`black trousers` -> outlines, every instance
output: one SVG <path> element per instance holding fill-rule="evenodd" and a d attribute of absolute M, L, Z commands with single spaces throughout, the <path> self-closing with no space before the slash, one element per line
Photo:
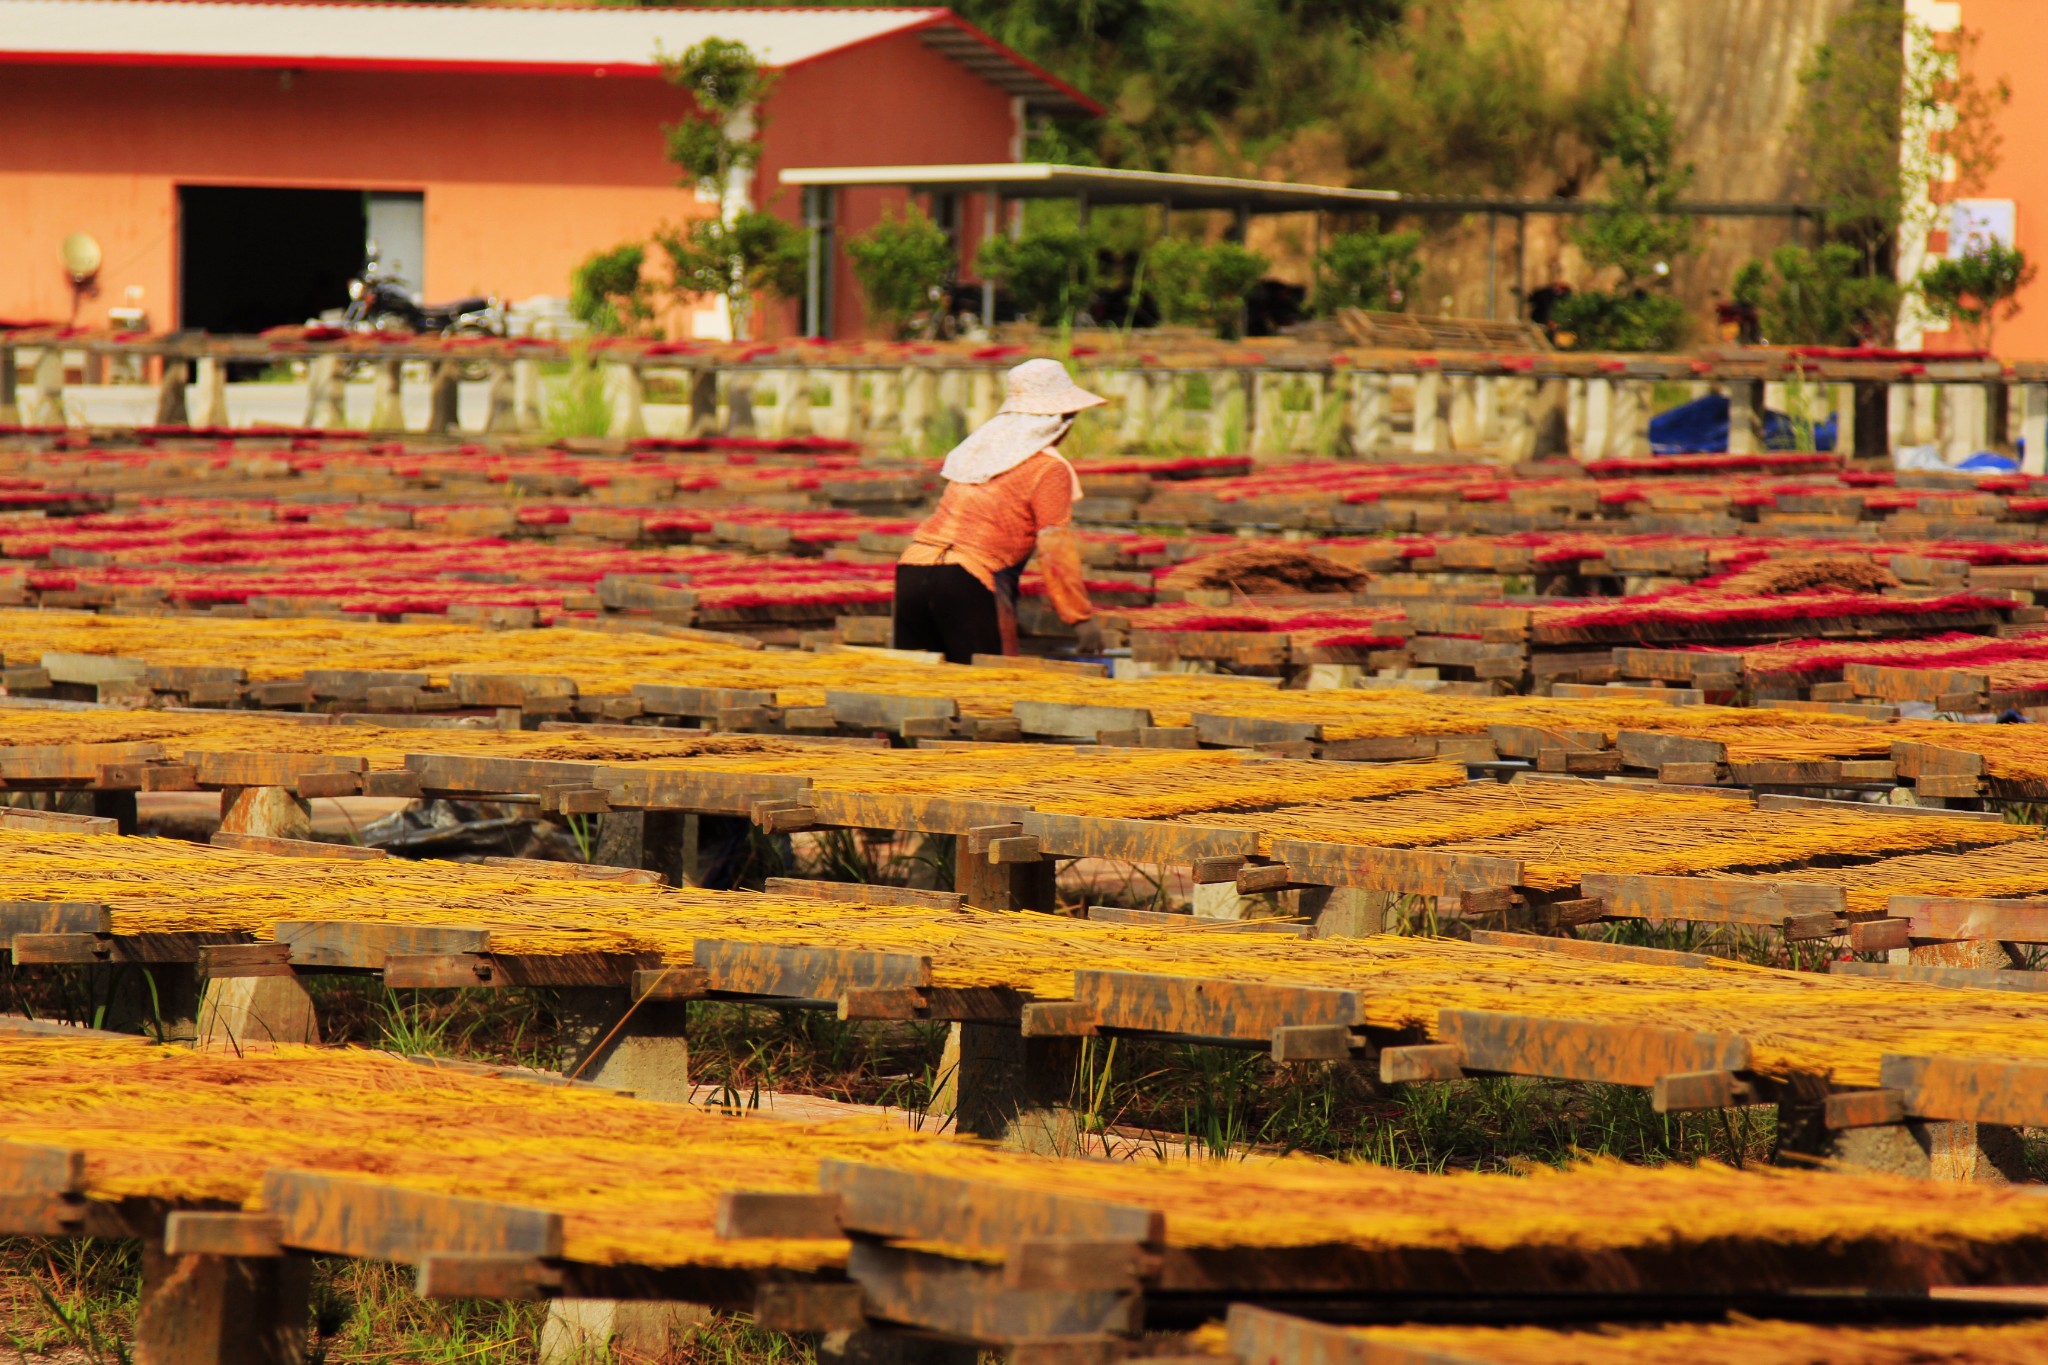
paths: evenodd
<path fill-rule="evenodd" d="M 960 565 L 917 566 L 899 564 L 896 569 L 892 644 L 897 648 L 941 652 L 949 663 L 968 664 L 973 654 L 1001 654 L 1004 649 L 996 595 Z"/>

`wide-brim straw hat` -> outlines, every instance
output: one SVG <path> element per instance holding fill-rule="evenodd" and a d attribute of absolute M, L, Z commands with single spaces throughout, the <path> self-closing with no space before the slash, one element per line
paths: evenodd
<path fill-rule="evenodd" d="M 1005 378 L 1007 397 L 997 412 L 1039 415 L 1061 415 L 1074 413 L 1107 403 L 1107 399 L 1079 387 L 1058 361 L 1041 358 L 1023 362 L 1008 371 Z"/>

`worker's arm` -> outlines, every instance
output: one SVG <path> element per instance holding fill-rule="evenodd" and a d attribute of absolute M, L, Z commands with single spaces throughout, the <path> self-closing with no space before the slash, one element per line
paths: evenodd
<path fill-rule="evenodd" d="M 1094 609 L 1085 588 L 1077 537 L 1071 523 L 1075 478 L 1065 461 L 1056 457 L 1043 462 L 1030 496 L 1032 514 L 1036 526 L 1037 560 L 1050 602 L 1062 620 L 1075 626 L 1094 617 Z"/>
<path fill-rule="evenodd" d="M 1044 581 L 1049 601 L 1062 620 L 1070 624 L 1078 624 L 1093 617 L 1094 609 L 1085 587 L 1076 534 L 1070 524 L 1043 528 L 1037 535 L 1039 569 Z"/>

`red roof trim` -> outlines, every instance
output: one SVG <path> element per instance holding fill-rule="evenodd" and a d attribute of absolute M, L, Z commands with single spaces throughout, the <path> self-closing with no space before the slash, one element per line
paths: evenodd
<path fill-rule="evenodd" d="M 603 65 L 459 60 L 376 58 L 319 58 L 231 54 L 203 55 L 137 53 L 0 52 L 0 70 L 9 65 L 92 66 L 219 69 L 230 68 L 293 71 L 326 70 L 366 72 L 390 71 L 401 72 L 602 77 L 613 75 L 632 77 L 659 77 L 663 72 L 657 65 L 616 63 Z M 303 3 L 316 3 L 320 0 L 299 0 Z"/>

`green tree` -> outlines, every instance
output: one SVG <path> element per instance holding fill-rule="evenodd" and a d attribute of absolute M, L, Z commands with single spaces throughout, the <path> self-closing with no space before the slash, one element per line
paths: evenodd
<path fill-rule="evenodd" d="M 1341 309 L 1352 308 L 1385 311 L 1404 311 L 1422 272 L 1418 251 L 1422 239 L 1418 231 L 1385 232 L 1370 229 L 1341 234 L 1331 238 L 1315 257 L 1312 311 L 1327 316 Z"/>
<path fill-rule="evenodd" d="M 887 323 L 898 337 L 907 336 L 917 315 L 936 316 L 935 302 L 955 269 L 955 249 L 948 234 L 912 203 L 901 218 L 887 214 L 868 231 L 846 239 L 846 249 L 869 312 Z"/>
<path fill-rule="evenodd" d="M 571 273 L 570 313 L 600 335 L 615 335 L 640 330 L 652 320 L 651 285 L 642 276 L 647 251 L 644 243 L 628 242 L 606 251 L 593 252 Z"/>
<path fill-rule="evenodd" d="M 1887 273 L 1901 231 L 1924 232 L 1935 225 L 1939 209 L 1932 192 L 1938 185 L 1947 197 L 1967 197 L 1979 191 L 1999 158 L 2001 143 L 1995 115 L 2012 97 L 2007 82 L 1985 83 L 1971 72 L 1967 58 L 1979 40 L 1967 29 L 1938 37 L 1917 23 L 1909 23 L 1898 0 L 1858 0 L 1831 22 L 1828 39 L 1800 72 L 1805 96 L 1792 128 L 1794 149 L 1809 172 L 1811 197 L 1824 205 L 1826 230 L 1863 252 L 1865 274 Z"/>
<path fill-rule="evenodd" d="M 1163 322 L 1178 326 L 1206 326 L 1226 333 L 1237 329 L 1246 297 L 1271 266 L 1267 258 L 1231 240 L 1204 244 L 1187 239 L 1165 238 L 1156 243 L 1145 253 L 1142 276 L 1145 291 L 1152 299 Z"/>
<path fill-rule="evenodd" d="M 666 80 L 691 94 L 693 107 L 680 123 L 665 126 L 668 159 L 683 172 L 682 183 L 719 200 L 719 216 L 680 227 L 663 226 L 654 239 L 669 257 L 675 291 L 684 296 L 720 295 L 727 299 L 735 337 L 750 336 L 754 297 L 763 292 L 786 298 L 797 296 L 803 287 L 805 240 L 803 232 L 768 211 L 737 206 L 741 179 L 758 165 L 762 148 L 762 106 L 774 80 L 745 45 L 714 38 L 697 44 L 679 56 L 659 54 Z"/>
<path fill-rule="evenodd" d="M 1582 289 L 1560 301 L 1553 316 L 1560 335 L 1569 334 L 1577 348 L 1607 350 L 1668 350 L 1679 346 L 1689 329 L 1684 306 L 1656 287 L 1668 278 L 1675 260 L 1694 249 L 1697 225 L 1678 210 L 1682 197 L 1694 178 L 1693 166 L 1676 162 L 1676 121 L 1666 101 L 1633 92 L 1615 101 L 1609 128 L 1607 199 L 1573 226 L 1568 234 L 1594 268 L 1613 272 L 1619 279 L 1614 289 Z"/>
<path fill-rule="evenodd" d="M 1071 226 L 1046 226 L 1029 231 L 1014 239 L 1001 235 L 985 239 L 976 255 L 976 267 L 980 274 L 1008 291 L 1016 306 L 1044 327 L 1069 323 L 1087 304 L 1094 293 L 1100 272 L 1099 239 L 1090 229 Z"/>
<path fill-rule="evenodd" d="M 1992 240 L 1975 245 L 1963 256 L 1938 260 L 1920 273 L 1915 286 L 1925 307 L 1938 321 L 1962 321 L 1985 351 L 1993 351 L 1997 321 L 2015 316 L 2019 309 L 2015 296 L 2035 278 L 2036 268 L 2020 249 Z"/>
<path fill-rule="evenodd" d="M 1863 274 L 1864 254 L 1855 244 L 1831 241 L 1814 250 L 1794 245 L 1780 247 L 1766 262 L 1752 260 L 1739 271 L 1732 290 L 1735 300 L 1756 308 L 1765 340 L 1780 345 L 1854 346 L 1890 336 L 1900 303 L 1900 287 L 1886 276 Z"/>

